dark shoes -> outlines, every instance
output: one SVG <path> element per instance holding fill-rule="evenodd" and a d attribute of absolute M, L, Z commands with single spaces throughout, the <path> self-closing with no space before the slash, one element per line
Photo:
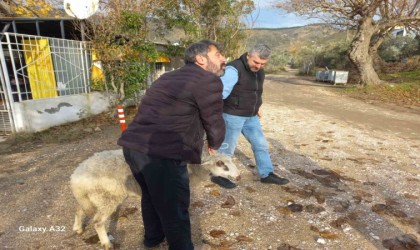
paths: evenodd
<path fill-rule="evenodd" d="M 263 178 L 261 178 L 261 182 L 264 183 L 271 184 L 284 185 L 290 182 L 288 181 L 290 180 L 283 178 L 282 178 L 278 176 L 273 173 L 270 173 L 267 177 Z"/>
<path fill-rule="evenodd" d="M 145 249 L 153 249 L 157 247 L 162 243 L 164 242 L 165 238 L 164 236 L 162 239 L 155 241 L 157 240 L 152 241 L 152 242 L 144 240 L 143 245 L 144 243 Z"/>

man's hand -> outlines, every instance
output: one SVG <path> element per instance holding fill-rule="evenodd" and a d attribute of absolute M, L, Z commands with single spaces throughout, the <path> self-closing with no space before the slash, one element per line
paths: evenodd
<path fill-rule="evenodd" d="M 208 147 L 208 151 L 210 155 L 216 154 L 218 151 L 217 150 L 210 147 Z"/>
<path fill-rule="evenodd" d="M 260 109 L 257 114 L 258 118 L 261 118 L 262 116 L 262 110 Z"/>

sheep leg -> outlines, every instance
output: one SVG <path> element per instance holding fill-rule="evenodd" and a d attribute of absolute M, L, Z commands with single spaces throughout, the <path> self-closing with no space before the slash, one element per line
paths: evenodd
<path fill-rule="evenodd" d="M 75 222 L 73 227 L 73 231 L 76 231 L 80 235 L 83 231 L 83 220 L 85 217 L 85 215 L 89 216 L 93 216 L 94 215 L 96 210 L 94 205 L 91 201 L 89 197 L 87 195 L 83 195 L 83 188 L 79 189 L 72 187 L 73 191 L 74 194 L 78 194 L 80 195 L 75 195 L 76 199 L 77 200 L 79 204 L 75 215 Z"/>
<path fill-rule="evenodd" d="M 94 227 L 97 233 L 102 246 L 107 250 L 108 250 L 112 248 L 112 244 L 109 239 L 105 227 L 105 222 L 110 215 L 111 214 L 106 215 L 98 211 L 95 215 L 93 219 L 94 225 Z"/>
<path fill-rule="evenodd" d="M 122 203 L 126 196 L 109 195 L 111 194 L 104 195 L 106 194 L 96 195 L 96 194 L 91 196 L 91 199 L 96 201 L 95 204 L 99 204 L 95 207 L 97 207 L 96 212 L 93 218 L 94 227 L 97 233 L 100 240 L 102 246 L 106 249 L 112 248 L 112 245 L 108 237 L 107 232 L 105 228 L 105 223 L 107 220 L 121 203 Z"/>
<path fill-rule="evenodd" d="M 74 221 L 73 231 L 76 231 L 78 235 L 79 234 L 83 233 L 83 220 L 85 216 L 85 214 L 83 210 L 79 205 L 78 207 L 75 216 L 75 223 Z"/>

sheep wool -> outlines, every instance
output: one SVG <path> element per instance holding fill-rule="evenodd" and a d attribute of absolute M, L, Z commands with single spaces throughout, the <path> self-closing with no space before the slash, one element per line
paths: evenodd
<path fill-rule="evenodd" d="M 125 199 L 130 196 L 141 197 L 141 189 L 125 161 L 122 150 L 109 150 L 96 153 L 81 163 L 72 174 L 70 180 L 71 189 L 79 205 L 76 212 L 73 230 L 80 234 L 83 232 L 83 220 L 86 215 L 90 217 L 100 240 L 102 246 L 106 249 L 110 249 L 112 245 L 105 229 L 105 223 L 110 216 Z M 200 172 L 207 171 L 204 175 L 208 177 L 210 173 L 214 175 L 239 180 L 239 172 L 236 166 L 228 156 L 216 154 L 206 157 L 202 165 L 189 165 L 190 175 L 199 175 Z"/>

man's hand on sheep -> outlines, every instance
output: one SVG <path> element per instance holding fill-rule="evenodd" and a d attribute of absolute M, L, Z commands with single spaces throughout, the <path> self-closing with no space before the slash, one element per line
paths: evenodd
<path fill-rule="evenodd" d="M 210 155 L 213 155 L 217 153 L 218 151 L 217 150 L 210 147 L 208 147 L 208 151 Z"/>

